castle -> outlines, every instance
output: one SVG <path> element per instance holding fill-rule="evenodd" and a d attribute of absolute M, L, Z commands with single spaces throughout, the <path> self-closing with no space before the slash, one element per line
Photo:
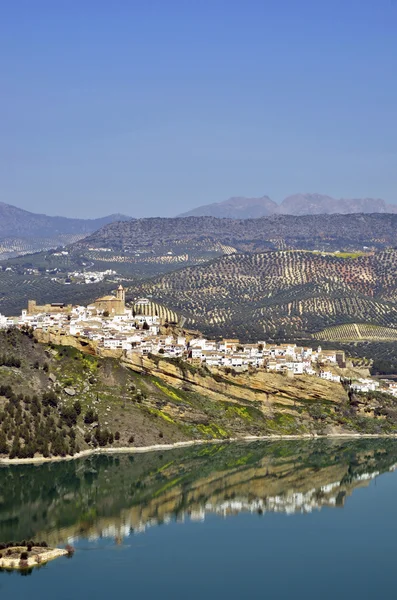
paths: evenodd
<path fill-rule="evenodd" d="M 37 305 L 37 302 L 34 300 L 28 300 L 28 304 L 27 313 L 28 315 L 32 315 L 44 313 L 64 313 L 69 314 L 72 310 L 72 305 L 70 304 L 58 303 L 54 303 L 41 305 Z"/>
<path fill-rule="evenodd" d="M 95 300 L 88 308 L 95 310 L 99 313 L 107 312 L 110 316 L 117 315 L 123 315 L 125 312 L 125 290 L 121 284 L 116 291 L 116 296 L 110 295 L 104 296 Z M 72 304 L 56 303 L 38 305 L 35 300 L 28 300 L 27 315 L 33 315 L 45 313 L 59 313 L 70 314 L 72 311 Z"/>

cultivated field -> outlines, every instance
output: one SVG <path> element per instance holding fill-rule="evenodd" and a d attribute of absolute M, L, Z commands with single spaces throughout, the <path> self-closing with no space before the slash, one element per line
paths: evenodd
<path fill-rule="evenodd" d="M 314 337 L 319 340 L 330 341 L 391 341 L 397 340 L 397 328 L 390 328 L 369 324 L 358 324 L 354 323 L 328 328 L 321 332 L 314 334 Z"/>

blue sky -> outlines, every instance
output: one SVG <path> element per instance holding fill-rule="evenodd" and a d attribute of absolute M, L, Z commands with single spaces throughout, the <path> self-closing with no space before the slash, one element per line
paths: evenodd
<path fill-rule="evenodd" d="M 201 204 L 223 200 L 233 195 L 259 196 L 266 194 L 278 201 L 295 192 L 320 192 L 339 197 L 378 197 L 397 203 L 397 0 L 111 0 L 16 0 L 0 4 L 0 200 L 34 211 L 71 216 L 97 216 L 119 211 L 134 216 L 171 216 Z"/>

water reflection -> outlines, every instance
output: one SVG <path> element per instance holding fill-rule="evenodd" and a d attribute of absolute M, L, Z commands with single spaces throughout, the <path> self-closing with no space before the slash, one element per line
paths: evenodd
<path fill-rule="evenodd" d="M 385 439 L 336 442 L 331 440 L 240 444 L 224 444 L 144 454 L 112 456 L 95 456 L 80 460 L 34 466 L 30 465 L 4 466 L 0 468 L 0 541 L 43 539 L 54 545 L 81 537 L 89 538 L 110 537 L 121 543 L 124 537 L 173 520 L 204 520 L 207 514 L 232 515 L 242 511 L 259 512 L 305 513 L 325 507 L 343 507 L 346 498 L 358 487 L 366 486 L 370 480 L 387 471 L 394 470 L 397 463 L 397 441 Z"/>

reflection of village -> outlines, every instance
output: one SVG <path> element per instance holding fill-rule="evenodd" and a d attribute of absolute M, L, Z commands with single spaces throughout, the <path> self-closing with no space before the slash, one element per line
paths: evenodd
<path fill-rule="evenodd" d="M 73 535 L 68 537 L 68 543 L 74 543 L 81 537 L 85 537 L 91 542 L 105 538 L 113 539 L 118 543 L 122 543 L 124 539 L 132 535 L 143 533 L 149 528 L 169 524 L 173 522 L 182 523 L 187 521 L 202 522 L 210 515 L 215 515 L 225 518 L 243 513 L 247 513 L 263 515 L 267 513 L 282 513 L 290 516 L 297 513 L 306 514 L 327 507 L 343 507 L 346 497 L 352 493 L 355 488 L 367 486 L 371 480 L 378 476 L 378 472 L 365 473 L 358 477 L 348 486 L 344 486 L 341 481 L 335 481 L 317 488 L 313 488 L 305 492 L 296 492 L 290 491 L 284 494 L 260 498 L 238 497 L 217 502 L 209 501 L 203 504 L 193 505 L 175 515 L 173 511 L 167 512 L 167 505 L 156 507 L 156 515 L 150 516 L 145 509 L 133 509 L 126 511 L 116 520 L 109 519 L 90 528 L 87 532 L 77 536 Z M 391 470 L 395 470 L 397 466 L 395 464 Z"/>
<path fill-rule="evenodd" d="M 155 309 L 151 310 L 152 304 L 148 298 L 139 298 L 131 308 L 125 307 L 125 289 L 120 284 L 115 295 L 110 295 L 99 298 L 86 307 L 60 304 L 37 305 L 36 301 L 30 300 L 27 309 L 22 311 L 21 317 L 5 317 L 0 314 L 0 328 L 9 326 L 26 327 L 63 336 L 69 336 L 91 340 L 100 349 L 123 352 L 127 358 L 130 354 L 146 355 L 158 355 L 168 358 L 179 358 L 187 361 L 194 365 L 204 364 L 208 367 L 233 369 L 237 371 L 245 371 L 251 369 L 264 369 L 270 372 L 284 373 L 292 377 L 306 374 L 320 377 L 333 382 L 341 382 L 346 376 L 346 360 L 344 351 L 300 346 L 294 343 L 272 344 L 265 341 L 259 341 L 255 343 L 242 343 L 237 339 L 212 340 L 199 336 L 180 333 L 175 334 L 172 328 L 167 331 L 165 318 L 160 316 Z M 384 380 L 380 382 L 370 378 L 356 377 L 352 383 L 352 388 L 357 391 L 367 392 L 380 390 L 385 391 L 397 397 L 397 383 Z"/>
<path fill-rule="evenodd" d="M 215 472 L 204 478 L 200 478 L 187 486 L 176 485 L 160 493 L 155 493 L 147 499 L 121 512 L 118 517 L 99 518 L 94 522 L 82 522 L 56 533 L 57 539 L 67 539 L 71 544 L 82 537 L 93 542 L 105 538 L 112 538 L 118 543 L 135 534 L 143 533 L 150 528 L 171 523 L 202 522 L 212 515 L 225 518 L 243 513 L 262 515 L 269 513 L 281 513 L 286 515 L 305 514 L 320 510 L 325 507 L 334 508 L 343 507 L 346 499 L 358 488 L 365 487 L 380 474 L 374 461 L 370 470 L 351 475 L 348 464 L 338 464 L 318 469 L 298 467 L 299 458 L 290 459 L 273 462 L 265 458 L 252 467 L 232 469 L 229 471 Z M 397 469 L 397 463 L 388 467 L 389 472 Z M 362 470 L 367 459 L 363 459 Z"/>

